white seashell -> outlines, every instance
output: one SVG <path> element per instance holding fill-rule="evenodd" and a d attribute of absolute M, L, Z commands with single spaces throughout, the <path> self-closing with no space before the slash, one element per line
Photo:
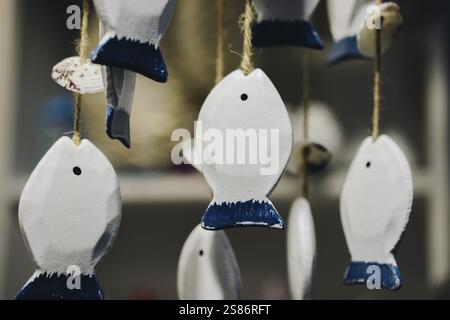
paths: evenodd
<path fill-rule="evenodd" d="M 101 66 L 93 64 L 89 61 L 83 64 L 81 62 L 79 57 L 70 57 L 65 59 L 56 65 L 54 67 L 52 71 L 52 79 L 62 87 L 70 91 L 81 94 L 96 94 L 104 91 L 104 86 L 102 77 Z"/>

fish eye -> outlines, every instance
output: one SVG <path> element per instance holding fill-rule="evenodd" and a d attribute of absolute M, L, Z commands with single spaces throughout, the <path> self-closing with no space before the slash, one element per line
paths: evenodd
<path fill-rule="evenodd" d="M 369 160 L 366 164 L 366 168 L 370 168 L 371 167 L 371 163 Z"/>
<path fill-rule="evenodd" d="M 73 173 L 77 176 L 80 176 L 82 172 L 81 168 L 77 166 L 76 165 L 73 169 Z"/>
<path fill-rule="evenodd" d="M 199 256 L 203 256 L 204 255 L 204 251 L 202 250 L 199 251 Z"/>
<path fill-rule="evenodd" d="M 248 95 L 244 93 L 244 94 L 241 95 L 241 99 L 242 101 L 246 101 L 248 99 Z"/>

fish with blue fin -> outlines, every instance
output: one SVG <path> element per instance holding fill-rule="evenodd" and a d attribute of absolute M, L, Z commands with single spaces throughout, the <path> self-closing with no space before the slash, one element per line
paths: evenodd
<path fill-rule="evenodd" d="M 247 75 L 238 69 L 227 76 L 210 92 L 201 109 L 195 129 L 195 140 L 185 144 L 183 151 L 184 156 L 191 164 L 200 169 L 213 192 L 214 197 L 202 220 L 202 228 L 213 230 L 242 226 L 257 226 L 284 229 L 283 220 L 267 196 L 276 185 L 283 173 L 291 154 L 293 142 L 291 123 L 284 103 L 277 90 L 266 74 L 259 68 Z"/>
<path fill-rule="evenodd" d="M 175 9 L 176 0 L 94 0 L 95 8 L 101 22 L 107 30 L 95 50 L 91 53 L 91 59 L 93 63 L 111 66 L 132 71 L 159 82 L 166 82 L 168 77 L 167 69 L 159 45 L 169 26 Z"/>
<path fill-rule="evenodd" d="M 328 0 L 327 4 L 329 20 L 332 35 L 334 40 L 334 44 L 328 58 L 328 65 L 334 65 L 345 61 L 357 59 L 370 59 L 374 57 L 376 53 L 375 42 L 377 22 L 377 17 L 380 17 L 379 26 L 381 29 L 381 49 L 382 53 L 386 52 L 390 46 L 402 23 L 403 19 L 398 5 L 392 2 L 386 2 L 380 5 L 377 13 L 375 0 Z"/>
<path fill-rule="evenodd" d="M 257 47 L 280 46 L 298 46 L 316 49 L 323 49 L 324 45 L 322 40 L 309 20 L 312 14 L 320 2 L 319 0 L 254 0 L 253 4 L 257 17 L 256 23 L 253 27 L 253 45 Z"/>
<path fill-rule="evenodd" d="M 177 287 L 179 299 L 186 300 L 238 300 L 241 296 L 241 280 L 239 267 L 232 247 L 226 234 L 223 230 L 217 231 L 204 230 L 199 224 L 191 233 L 185 242 L 179 258 L 177 274 Z"/>
<path fill-rule="evenodd" d="M 104 257 L 111 246 L 119 228 L 122 204 L 120 192 L 116 174 L 112 166 L 103 153 L 87 140 L 82 140 L 78 147 L 69 137 L 62 137 L 54 144 L 37 165 L 26 184 L 20 198 L 19 207 L 19 223 L 23 237 L 36 265 L 36 272 L 18 293 L 15 299 L 22 300 L 104 300 L 103 291 L 95 275 L 95 266 Z"/>
<path fill-rule="evenodd" d="M 393 253 L 407 225 L 412 207 L 413 197 L 413 186 L 411 169 L 405 156 L 398 145 L 388 135 L 382 135 L 375 140 L 371 136 L 365 139 L 359 149 L 349 169 L 340 197 L 340 205 L 341 219 L 347 244 L 352 260 L 345 273 L 344 284 L 366 284 L 381 289 L 395 290 L 400 288 L 402 284 L 402 278 Z"/>

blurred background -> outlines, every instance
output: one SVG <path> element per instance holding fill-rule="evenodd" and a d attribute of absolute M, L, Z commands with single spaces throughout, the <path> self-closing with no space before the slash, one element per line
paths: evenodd
<path fill-rule="evenodd" d="M 317 253 L 314 299 L 429 299 L 450 298 L 448 279 L 450 265 L 449 174 L 448 90 L 449 30 L 450 12 L 448 3 L 443 1 L 414 1 L 398 0 L 404 17 L 404 25 L 392 47 L 383 58 L 383 97 L 381 119 L 381 131 L 391 135 L 403 149 L 412 166 L 415 194 L 410 221 L 397 255 L 397 261 L 404 279 L 404 285 L 399 292 L 369 291 L 364 287 L 345 287 L 341 281 L 349 258 L 339 216 L 339 194 L 346 172 L 359 144 L 370 132 L 372 105 L 372 62 L 354 60 L 331 68 L 325 64 L 332 43 L 326 13 L 326 4 L 322 1 L 314 17 L 314 24 L 326 44 L 325 51 L 313 51 L 311 93 L 314 101 L 311 113 L 311 139 L 323 144 L 333 152 L 333 160 L 327 170 L 311 180 L 311 204 L 316 225 Z M 167 85 L 139 77 L 132 118 L 132 149 L 128 150 L 107 138 L 104 130 L 105 102 L 102 94 L 83 99 L 82 135 L 88 138 L 104 152 L 118 171 L 124 202 L 123 216 L 118 236 L 110 252 L 96 269 L 108 299 L 176 299 L 176 271 L 178 258 L 184 241 L 200 219 L 211 198 L 211 193 L 202 176 L 187 166 L 175 167 L 170 160 L 172 130 L 179 128 L 193 129 L 193 122 L 214 81 L 217 13 L 214 0 L 178 0 L 173 22 L 161 45 L 170 73 Z M 50 75 L 53 65 L 74 53 L 73 45 L 80 32 L 66 29 L 67 6 L 82 3 L 75 0 L 1 0 L 0 5 L 0 176 L 0 298 L 11 299 L 34 272 L 34 266 L 21 237 L 17 220 L 18 199 L 28 176 L 44 153 L 62 135 L 71 133 L 73 97 L 52 81 Z M 289 299 L 286 264 L 286 232 L 262 229 L 236 229 L 228 232 L 241 269 L 244 299 Z M 256 49 L 255 61 L 272 79 L 289 108 L 294 126 L 298 129 L 302 96 L 302 48 L 285 48 Z M 226 0 L 226 69 L 229 73 L 240 64 L 241 41 L 237 20 L 245 5 L 243 0 Z M 286 173 L 270 197 L 286 220 L 290 206 L 301 190 L 298 176 Z M 91 33 L 92 47 L 97 43 L 97 24 L 92 14 Z"/>

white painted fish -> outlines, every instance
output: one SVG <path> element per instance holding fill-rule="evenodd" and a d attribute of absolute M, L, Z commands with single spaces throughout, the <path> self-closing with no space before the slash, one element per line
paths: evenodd
<path fill-rule="evenodd" d="M 375 18 L 376 12 L 372 9 L 375 4 L 375 0 L 328 0 L 327 4 L 328 8 L 328 13 L 332 35 L 335 43 L 328 58 L 328 64 L 333 65 L 347 60 L 356 59 L 373 58 L 375 55 Z M 381 21 L 381 47 L 382 53 L 386 52 L 402 23 L 402 17 L 399 6 L 392 2 L 385 2 L 380 7 Z"/>
<path fill-rule="evenodd" d="M 253 5 L 255 9 L 257 17 L 257 21 L 253 28 L 253 44 L 258 47 L 275 46 L 286 45 L 308 47 L 314 49 L 324 49 L 324 44 L 320 37 L 310 22 L 308 21 L 319 3 L 319 0 L 254 0 Z"/>
<path fill-rule="evenodd" d="M 199 225 L 191 233 L 183 246 L 178 265 L 177 285 L 179 298 L 183 300 L 239 300 L 241 292 L 241 281 L 239 268 L 231 245 L 224 231 L 211 231 L 205 230 Z"/>
<path fill-rule="evenodd" d="M 160 42 L 169 27 L 175 8 L 175 0 L 94 0 L 95 8 L 101 22 L 106 28 L 105 36 L 101 40 L 98 46 L 91 55 L 92 62 L 99 64 L 130 70 L 143 75 L 158 82 L 166 82 L 168 75 L 165 63 L 159 47 Z"/>
<path fill-rule="evenodd" d="M 203 105 L 198 118 L 195 141 L 192 149 L 187 148 L 183 153 L 202 156 L 200 163 L 194 163 L 195 167 L 200 167 L 203 174 L 213 191 L 214 197 L 202 220 L 202 226 L 206 229 L 214 230 L 240 226 L 261 226 L 281 229 L 285 227 L 281 217 L 267 196 L 281 177 L 291 154 L 293 139 L 291 125 L 286 108 L 277 90 L 265 73 L 261 69 L 257 69 L 247 76 L 240 70 L 236 70 L 223 79 L 210 93 Z"/>
<path fill-rule="evenodd" d="M 16 299 L 103 299 L 103 294 L 94 272 L 95 266 L 107 252 L 117 234 L 121 215 L 121 198 L 117 178 L 113 167 L 104 155 L 89 140 L 83 140 L 78 147 L 66 136 L 56 142 L 41 160 L 31 175 L 21 195 L 19 206 L 19 223 L 23 236 L 38 270 L 17 295 Z M 67 284 L 73 280 L 76 284 L 77 269 L 80 273 L 80 290 L 72 290 Z"/>
<path fill-rule="evenodd" d="M 312 288 L 315 262 L 316 252 L 316 247 L 314 223 L 309 202 L 304 198 L 299 198 L 294 201 L 291 209 L 287 231 L 287 238 L 288 276 L 291 295 L 293 300 L 303 300 L 312 298 Z"/>
<path fill-rule="evenodd" d="M 343 187 L 340 199 L 341 220 L 352 261 L 347 269 L 344 280 L 345 284 L 360 283 L 366 283 L 374 268 L 379 268 L 380 274 L 380 287 L 387 289 L 394 290 L 399 288 L 402 283 L 400 272 L 392 253 L 407 225 L 413 201 L 413 187 L 411 171 L 407 160 L 403 153 L 394 141 L 386 135 L 382 135 L 374 142 L 372 137 L 367 137 L 360 147 L 352 163 Z"/>
<path fill-rule="evenodd" d="M 106 89 L 107 112 L 106 117 L 106 130 L 107 134 L 110 138 L 119 140 L 125 147 L 129 148 L 131 147 L 130 124 L 131 115 L 136 82 L 136 74 L 137 73 L 116 67 L 106 66 L 102 66 L 102 72 Z M 104 37 L 105 28 L 100 22 L 100 38 Z"/>

